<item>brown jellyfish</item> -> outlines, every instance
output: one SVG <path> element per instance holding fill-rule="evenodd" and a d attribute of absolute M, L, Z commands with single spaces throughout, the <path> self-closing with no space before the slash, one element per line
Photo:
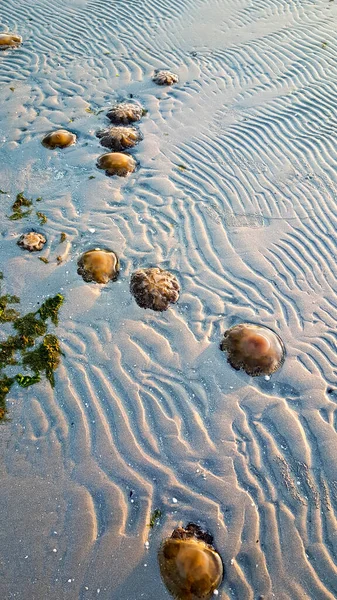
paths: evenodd
<path fill-rule="evenodd" d="M 117 279 L 119 272 L 119 260 L 114 251 L 97 248 L 84 252 L 77 263 L 78 267 L 77 273 L 82 276 L 83 280 L 86 282 L 95 282 L 100 284 L 104 284 Z"/>
<path fill-rule="evenodd" d="M 168 309 L 170 303 L 176 303 L 179 297 L 180 286 L 176 277 L 171 273 L 158 267 L 141 269 L 134 272 L 131 277 L 130 290 L 138 305 L 143 308 L 149 308 L 156 311 L 163 311 Z"/>
<path fill-rule="evenodd" d="M 180 527 L 174 530 L 171 537 L 164 540 L 161 545 L 158 554 L 159 565 L 162 578 L 170 594 L 178 600 L 187 600 L 210 599 L 221 583 L 223 578 L 223 566 L 221 558 L 212 545 L 212 536 L 204 531 L 197 525 L 190 523 L 185 529 Z"/>
<path fill-rule="evenodd" d="M 179 76 L 167 70 L 157 70 L 154 75 L 153 77 L 153 81 L 158 85 L 172 85 L 178 82 L 179 82 Z"/>
<path fill-rule="evenodd" d="M 103 130 L 98 131 L 96 135 L 100 140 L 101 145 L 110 149 L 116 152 L 126 150 L 135 146 L 142 138 L 140 131 L 134 127 L 119 126 L 115 127 L 110 127 Z"/>
<path fill-rule="evenodd" d="M 220 345 L 221 350 L 226 351 L 229 364 L 236 370 L 243 370 L 250 376 L 269 375 L 278 370 L 283 364 L 285 357 L 285 348 L 282 339 L 273 331 L 265 326 L 246 323 L 233 326 L 225 332 L 224 337 Z"/>
<path fill-rule="evenodd" d="M 18 35 L 13 33 L 8 33 L 4 32 L 0 33 L 0 50 L 6 50 L 7 48 L 14 47 L 18 47 L 22 42 L 22 37 Z"/>
<path fill-rule="evenodd" d="M 140 120 L 144 114 L 144 110 L 142 106 L 136 103 L 129 103 L 125 102 L 116 104 L 108 111 L 107 116 L 113 124 L 129 124 Z"/>
<path fill-rule="evenodd" d="M 100 169 L 104 169 L 107 175 L 112 176 L 116 175 L 121 177 L 125 177 L 130 173 L 134 172 L 136 168 L 136 161 L 130 154 L 114 152 L 101 155 L 97 161 L 97 167 Z"/>
<path fill-rule="evenodd" d="M 46 242 L 46 239 L 44 235 L 34 231 L 32 231 L 21 235 L 17 243 L 21 247 L 31 252 L 37 251 L 41 251 Z"/>
<path fill-rule="evenodd" d="M 51 132 L 45 136 L 42 140 L 42 144 L 46 147 L 50 149 L 60 148 L 64 148 L 69 146 L 75 144 L 76 140 L 76 135 L 73 133 L 66 130 L 61 129 L 57 130 Z"/>

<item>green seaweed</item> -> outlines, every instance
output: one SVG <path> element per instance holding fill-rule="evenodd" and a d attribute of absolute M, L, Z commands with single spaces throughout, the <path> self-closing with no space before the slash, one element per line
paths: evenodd
<path fill-rule="evenodd" d="M 30 368 L 36 375 L 41 372 L 45 372 L 46 377 L 50 383 L 53 389 L 55 386 L 54 372 L 59 365 L 61 352 L 60 345 L 57 337 L 52 334 L 47 334 L 44 338 L 41 344 L 35 349 L 25 354 L 23 358 L 23 365 Z"/>
<path fill-rule="evenodd" d="M 23 387 L 28 387 L 40 381 L 41 379 L 40 373 L 36 373 L 34 376 L 24 375 L 20 373 L 15 376 L 15 379 L 20 386 Z"/>
<path fill-rule="evenodd" d="M 12 208 L 13 214 L 9 216 L 10 221 L 11 220 L 18 220 L 22 218 L 26 217 L 31 214 L 32 210 L 32 209 L 26 211 L 22 211 L 22 207 L 27 207 L 25 208 L 32 206 L 32 200 L 27 198 L 23 195 L 23 192 L 21 192 L 17 194 L 16 199 L 12 206 Z"/>
<path fill-rule="evenodd" d="M 0 194 L 7 194 L 9 193 L 0 189 Z"/>
<path fill-rule="evenodd" d="M 162 511 L 159 509 L 155 509 L 151 515 L 150 522 L 149 521 L 148 527 L 153 528 L 157 523 L 158 525 L 159 520 L 162 515 Z"/>
<path fill-rule="evenodd" d="M 48 334 L 48 322 L 49 318 L 54 325 L 58 325 L 58 312 L 65 298 L 59 293 L 55 296 L 46 299 L 35 312 L 30 312 L 22 316 L 14 309 L 8 308 L 8 304 L 21 302 L 17 296 L 4 295 L 0 297 L 0 323 L 11 322 L 16 334 L 8 336 L 4 341 L 0 342 L 0 421 L 4 419 L 6 412 L 6 397 L 15 381 L 22 387 L 28 387 L 40 381 L 43 373 L 53 388 L 55 384 L 54 373 L 60 361 L 61 351 L 58 338 L 53 334 Z M 3 370 L 7 366 L 20 365 L 31 370 L 33 374 L 25 374 L 19 373 L 10 378 Z M 34 346 L 38 338 L 43 338 L 41 344 Z M 4 277 L 0 271 L 0 280 Z"/>
<path fill-rule="evenodd" d="M 59 293 L 55 296 L 47 299 L 41 306 L 38 310 L 36 314 L 38 313 L 43 321 L 50 318 L 54 325 L 58 326 L 58 313 L 60 308 L 64 301 L 64 297 Z"/>
<path fill-rule="evenodd" d="M 6 377 L 8 376 L 4 375 L 0 378 L 0 421 L 4 419 L 6 414 L 6 397 L 10 390 L 10 389 L 14 382 L 14 378 Z"/>
<path fill-rule="evenodd" d="M 36 216 L 38 217 L 40 225 L 42 225 L 46 224 L 48 219 L 47 218 L 45 214 L 39 211 L 36 211 Z"/>
<path fill-rule="evenodd" d="M 49 263 L 49 260 L 45 257 L 41 256 L 43 257 L 39 256 L 41 257 L 38 257 L 39 260 L 44 263 L 47 264 Z"/>
<path fill-rule="evenodd" d="M 17 296 L 12 296 L 7 294 L 7 295 L 0 296 L 0 323 L 10 322 L 15 320 L 19 315 L 19 314 L 16 310 L 12 308 L 8 308 L 8 304 L 15 304 L 21 302 Z"/>
<path fill-rule="evenodd" d="M 62 242 L 66 241 L 67 237 L 66 233 L 62 232 L 61 231 L 60 238 L 60 243 L 64 243 Z"/>
<path fill-rule="evenodd" d="M 36 338 L 45 335 L 47 330 L 47 326 L 43 319 L 36 318 L 37 313 L 33 313 L 31 312 L 23 317 L 19 318 L 15 321 L 13 325 L 17 332 L 19 336 L 24 342 L 24 346 L 33 346 Z"/>

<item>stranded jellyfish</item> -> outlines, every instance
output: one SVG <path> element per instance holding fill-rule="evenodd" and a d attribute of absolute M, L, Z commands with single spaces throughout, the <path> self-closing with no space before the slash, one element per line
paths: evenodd
<path fill-rule="evenodd" d="M 46 238 L 43 234 L 32 231 L 21 235 L 18 241 L 18 245 L 27 250 L 31 252 L 36 251 L 40 251 L 43 247 L 46 242 Z"/>
<path fill-rule="evenodd" d="M 221 558 L 212 545 L 212 536 L 204 531 L 197 525 L 189 523 L 185 529 L 180 527 L 174 530 L 171 537 L 164 540 L 161 545 L 158 555 L 159 565 L 162 578 L 167 588 L 174 598 L 181 600 L 209 599 L 222 582 L 223 576 L 223 566 Z"/>
<path fill-rule="evenodd" d="M 163 311 L 168 309 L 170 303 L 176 303 L 179 297 L 180 286 L 176 277 L 171 273 L 158 267 L 141 269 L 134 272 L 131 277 L 130 290 L 139 306 L 143 308 L 149 308 L 156 311 Z"/>
<path fill-rule="evenodd" d="M 14 47 L 18 47 L 22 42 L 22 37 L 16 34 L 12 33 L 6 33 L 2 32 L 4 33 L 0 33 L 0 50 L 6 50 L 7 48 Z"/>
<path fill-rule="evenodd" d="M 179 76 L 167 70 L 156 70 L 154 76 L 153 75 L 153 80 L 156 84 L 164 86 L 165 85 L 172 85 L 178 82 L 179 80 Z"/>
<path fill-rule="evenodd" d="M 61 129 L 59 130 L 53 131 L 46 135 L 42 140 L 42 144 L 49 149 L 62 148 L 75 144 L 76 140 L 76 135 L 66 130 Z"/>
<path fill-rule="evenodd" d="M 104 129 L 97 132 L 96 135 L 100 140 L 101 145 L 110 149 L 116 152 L 126 150 L 135 146 L 142 138 L 141 133 L 134 127 L 118 126 Z"/>
<path fill-rule="evenodd" d="M 250 376 L 269 375 L 277 370 L 282 366 L 285 356 L 285 348 L 282 339 L 273 331 L 267 327 L 248 323 L 244 323 L 233 326 L 226 331 L 220 346 L 221 350 L 226 351 L 229 364 L 236 370 L 243 369 Z"/>
<path fill-rule="evenodd" d="M 126 103 L 122 103 L 116 104 L 108 111 L 107 116 L 113 124 L 129 124 L 140 120 L 144 114 L 144 110 L 142 106 L 138 104 L 134 103 Z"/>
<path fill-rule="evenodd" d="M 113 251 L 96 248 L 83 253 L 78 262 L 78 274 L 81 275 L 85 282 L 95 282 L 100 284 L 104 284 L 117 279 L 119 272 L 119 261 L 117 256 Z"/>
<path fill-rule="evenodd" d="M 127 176 L 130 173 L 134 172 L 136 167 L 136 161 L 131 155 L 123 153 L 114 152 L 101 155 L 97 161 L 97 168 L 105 170 L 107 175 L 111 176 L 115 175 L 123 177 Z"/>

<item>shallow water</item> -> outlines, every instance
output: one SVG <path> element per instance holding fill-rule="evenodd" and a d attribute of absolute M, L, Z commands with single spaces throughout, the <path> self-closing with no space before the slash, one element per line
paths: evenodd
<path fill-rule="evenodd" d="M 198 520 L 212 532 L 226 568 L 219 599 L 333 600 L 337 595 L 336 336 L 336 123 L 337 69 L 335 37 L 337 2 L 322 0 L 202 0 L 170 1 L 2 0 L 0 29 L 18 32 L 23 38 L 22 48 L 0 53 L 0 187 L 12 195 L 0 197 L 1 224 L 0 257 L 7 292 L 19 295 L 25 312 L 46 296 L 62 292 L 66 299 L 57 329 L 65 355 L 58 370 L 54 392 L 43 382 L 27 390 L 13 388 L 8 403 L 10 421 L 1 425 L 0 596 L 5 599 L 162 600 L 170 598 L 160 579 L 156 555 L 160 540 L 178 524 Z M 285 365 L 268 381 L 232 371 L 219 347 L 222 333 L 233 324 L 246 320 L 270 326 L 282 336 L 288 350 Z M 139 125 L 145 139 L 132 151 L 140 168 L 127 179 L 108 178 L 94 166 L 102 150 L 94 133 L 109 124 L 104 114 L 114 101 L 132 95 L 149 110 Z M 179 303 L 162 315 L 139 308 L 128 291 L 132 270 L 155 265 L 170 269 L 180 280 L 182 291 Z M 32 222 L 7 220 L 11 204 L 21 190 L 30 197 L 44 197 L 38 208 L 47 215 L 47 265 L 14 243 Z M 77 274 L 77 258 L 87 249 L 103 245 L 117 252 L 122 263 L 119 280 L 104 287 L 85 283 Z M 77 134 L 79 143 L 62 151 L 48 151 L 40 144 L 44 134 L 53 128 L 68 128 Z M 155 68 L 169 68 L 180 76 L 180 83 L 170 89 L 156 86 L 150 79 Z M 163 513 L 159 525 L 149 530 L 150 514 L 159 507 Z M 59 246 L 60 232 L 67 233 L 67 241 Z"/>

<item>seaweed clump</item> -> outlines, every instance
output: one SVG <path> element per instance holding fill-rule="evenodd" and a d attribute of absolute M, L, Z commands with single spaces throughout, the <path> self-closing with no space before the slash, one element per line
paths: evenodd
<path fill-rule="evenodd" d="M 32 200 L 25 197 L 22 192 L 17 194 L 16 199 L 12 206 L 13 213 L 9 216 L 9 220 L 18 220 L 25 217 L 29 216 L 33 210 L 31 209 L 23 211 L 23 208 L 28 208 L 32 206 L 33 202 Z"/>
<path fill-rule="evenodd" d="M 8 304 L 17 303 L 21 300 L 16 296 L 4 295 L 0 297 L 0 322 L 5 323 L 12 322 L 15 334 L 0 342 L 0 421 L 6 416 L 6 397 L 15 381 L 22 387 L 28 387 L 40 381 L 43 373 L 51 385 L 55 386 L 54 372 L 58 367 L 62 353 L 59 341 L 56 335 L 48 333 L 48 319 L 57 326 L 59 310 L 65 299 L 60 293 L 51 298 L 47 298 L 35 312 L 30 312 L 22 317 L 16 309 L 8 308 Z M 7 367 L 16 365 L 30 370 L 31 374 L 18 373 L 10 377 L 3 371 Z M 38 338 L 43 340 L 35 347 Z"/>

